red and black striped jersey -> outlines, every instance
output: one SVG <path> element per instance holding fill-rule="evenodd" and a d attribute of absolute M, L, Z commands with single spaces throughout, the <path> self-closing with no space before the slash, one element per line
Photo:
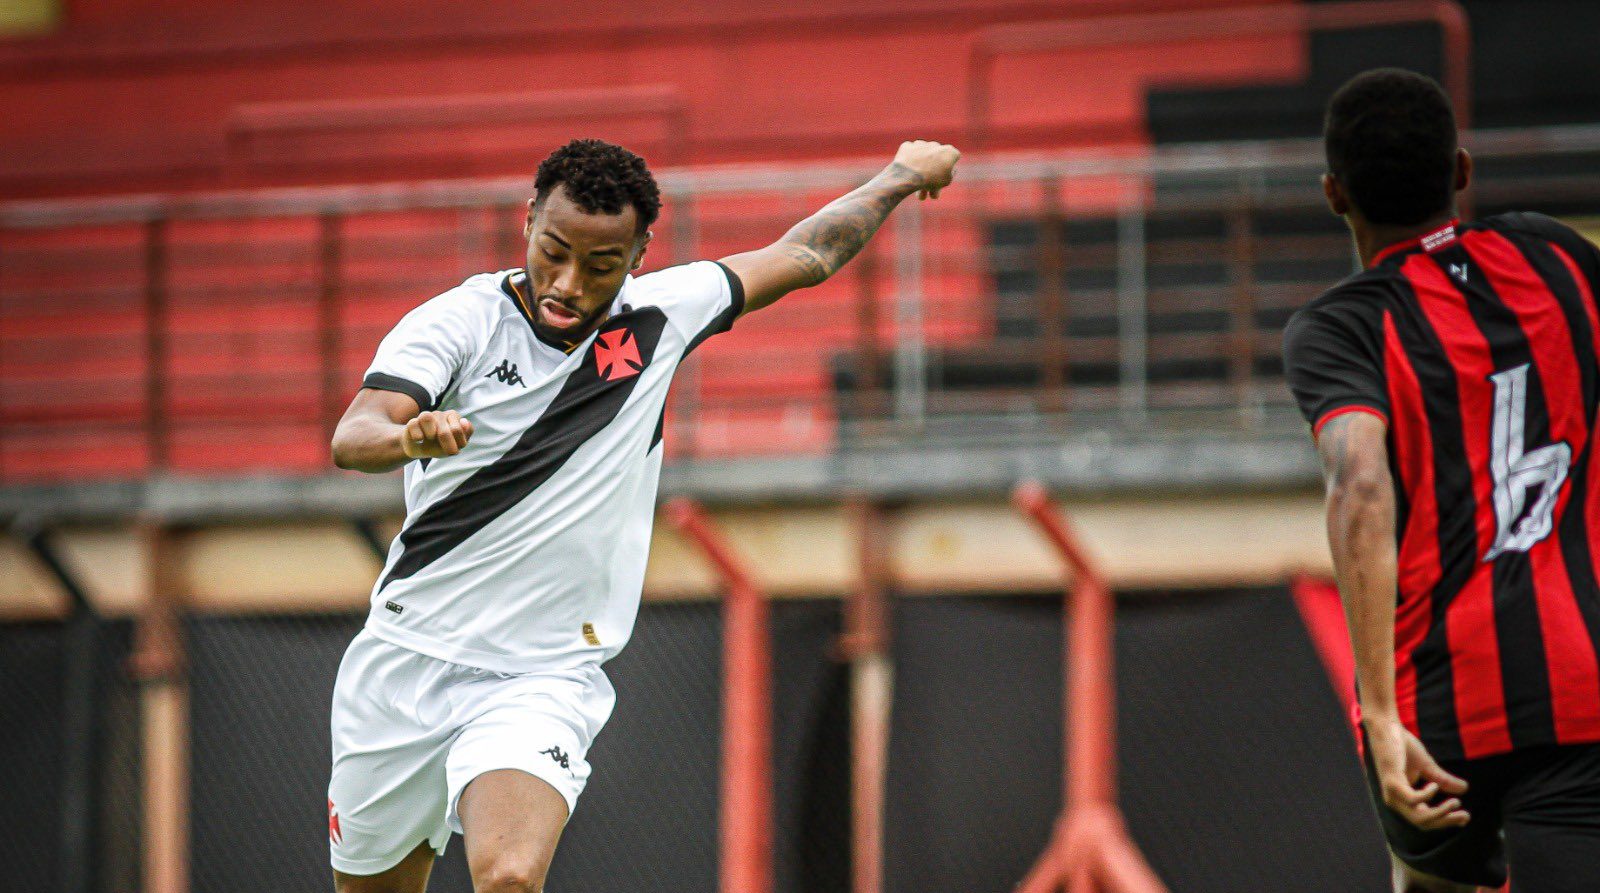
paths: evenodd
<path fill-rule="evenodd" d="M 1597 354 L 1600 251 L 1570 228 L 1540 214 L 1512 213 L 1442 230 L 1380 252 L 1371 268 L 1344 281 L 1294 315 L 1285 332 L 1286 369 L 1291 389 L 1314 431 L 1344 412 L 1369 412 L 1384 418 L 1397 503 L 1398 581 L 1395 633 L 1396 691 L 1403 721 L 1438 758 L 1475 758 L 1531 746 L 1600 741 L 1600 583 L 1600 471 L 1590 469 L 1600 377 Z"/>

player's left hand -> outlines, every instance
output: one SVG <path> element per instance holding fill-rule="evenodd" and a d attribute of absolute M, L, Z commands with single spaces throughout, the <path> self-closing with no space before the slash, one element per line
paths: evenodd
<path fill-rule="evenodd" d="M 1471 819 L 1459 798 L 1468 788 L 1467 782 L 1440 767 L 1423 745 L 1397 718 L 1367 718 L 1363 723 L 1381 794 L 1386 805 L 1418 828 L 1426 831 L 1465 826 Z M 1434 802 L 1441 794 L 1447 795 L 1441 802 Z"/>
<path fill-rule="evenodd" d="M 902 143 L 893 161 L 921 176 L 923 183 L 919 190 L 919 199 L 938 198 L 940 190 L 953 182 L 954 168 L 961 155 L 960 151 L 952 146 L 931 141 L 916 140 Z"/>

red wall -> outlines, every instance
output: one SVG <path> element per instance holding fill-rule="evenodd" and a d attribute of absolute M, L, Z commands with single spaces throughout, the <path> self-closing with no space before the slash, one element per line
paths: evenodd
<path fill-rule="evenodd" d="M 472 3 L 419 0 L 410 3 L 205 0 L 82 0 L 69 3 L 64 30 L 48 37 L 0 42 L 0 158 L 0 198 L 153 190 L 528 173 L 542 152 L 576 132 L 609 135 L 639 146 L 653 161 L 701 163 L 843 156 L 887 152 L 902 138 L 924 136 L 960 141 L 964 138 L 967 65 L 975 36 L 987 25 L 1106 13 L 1261 4 L 1262 0 L 1090 0 L 1052 3 L 996 0 L 823 0 L 782 6 L 750 0 L 656 4 L 635 0 L 515 0 Z M 1054 52 L 1002 59 L 995 69 L 996 120 L 1039 145 L 1142 140 L 1143 88 L 1149 83 L 1290 80 L 1301 77 L 1305 50 L 1298 39 L 1269 39 L 1171 47 L 1135 47 L 1087 54 Z M 247 152 L 228 142 L 230 123 L 261 104 L 530 92 L 630 85 L 672 85 L 683 102 L 687 141 L 677 154 L 668 151 L 661 117 L 614 118 L 597 101 L 594 119 L 515 124 L 451 124 L 418 138 L 417 128 L 327 135 L 276 129 Z"/>

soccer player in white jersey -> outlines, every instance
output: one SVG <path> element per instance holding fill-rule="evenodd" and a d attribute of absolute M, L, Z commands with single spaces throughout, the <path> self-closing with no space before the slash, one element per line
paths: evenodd
<path fill-rule="evenodd" d="M 933 199 L 951 182 L 959 152 L 936 142 L 906 142 L 882 172 L 759 250 L 636 276 L 660 208 L 658 189 L 642 158 L 598 140 L 577 140 L 541 163 L 526 216 L 526 267 L 479 275 L 415 308 L 386 338 L 332 440 L 333 461 L 341 468 L 382 473 L 403 465 L 407 518 L 372 593 L 370 615 L 340 665 L 333 701 L 329 833 L 336 887 L 342 893 L 420 893 L 452 830 L 462 832 L 477 893 L 539 893 L 559 837 L 590 772 L 586 752 L 611 713 L 615 695 L 601 666 L 628 642 L 638 609 L 661 461 L 661 424 L 670 381 L 680 362 L 699 343 L 791 291 L 821 283 L 859 252 L 898 203 L 914 194 Z"/>

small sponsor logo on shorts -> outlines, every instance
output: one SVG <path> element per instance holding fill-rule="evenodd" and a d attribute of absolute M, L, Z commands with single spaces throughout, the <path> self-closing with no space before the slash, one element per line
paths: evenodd
<path fill-rule="evenodd" d="M 329 817 L 328 824 L 330 842 L 336 845 L 342 843 L 342 833 L 339 816 L 333 800 L 329 799 L 328 804 Z"/>
<path fill-rule="evenodd" d="M 591 646 L 599 646 L 601 643 L 595 631 L 593 624 L 589 622 L 585 622 L 582 626 L 582 634 L 586 643 Z"/>
<path fill-rule="evenodd" d="M 385 604 L 386 609 L 398 615 L 402 613 L 405 608 L 393 601 L 387 601 Z"/>
<path fill-rule="evenodd" d="M 549 755 L 562 769 L 570 771 L 570 765 L 568 756 L 557 746 L 552 746 L 551 748 L 540 751 L 539 753 Z"/>

